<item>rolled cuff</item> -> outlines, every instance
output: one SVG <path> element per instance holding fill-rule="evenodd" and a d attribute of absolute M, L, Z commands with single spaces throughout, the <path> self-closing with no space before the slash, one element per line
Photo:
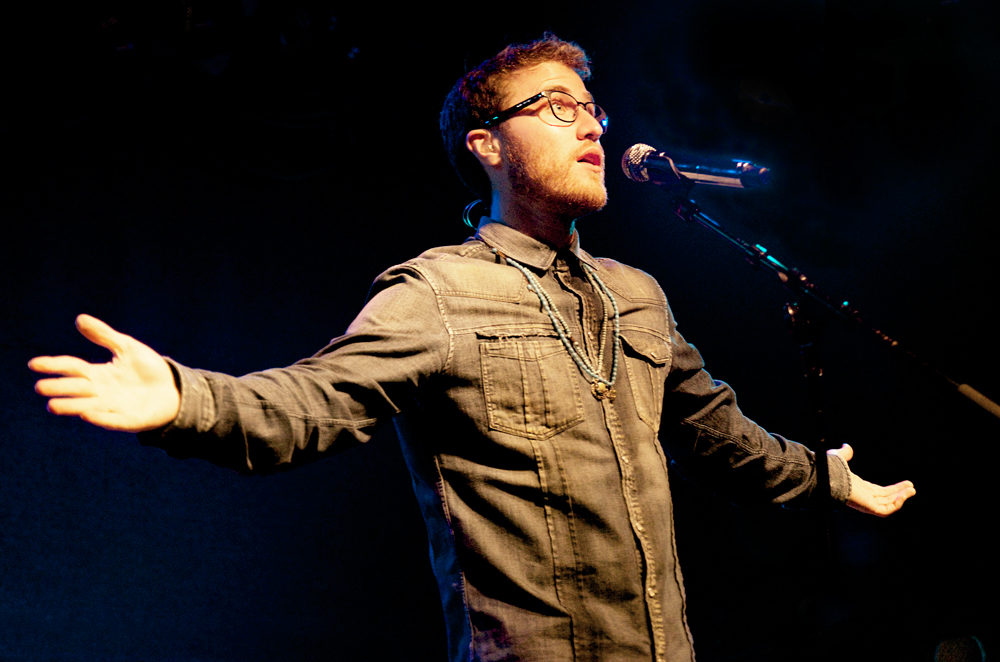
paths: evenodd
<path fill-rule="evenodd" d="M 835 501 L 841 503 L 846 503 L 851 494 L 851 473 L 846 463 L 839 455 L 827 453 L 831 497 Z"/>

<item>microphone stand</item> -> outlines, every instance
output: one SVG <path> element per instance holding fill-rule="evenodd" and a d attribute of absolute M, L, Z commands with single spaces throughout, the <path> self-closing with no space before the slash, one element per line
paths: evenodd
<path fill-rule="evenodd" d="M 815 451 L 817 479 L 823 522 L 821 535 L 826 559 L 822 564 L 820 594 L 802 602 L 803 615 L 814 626 L 826 631 L 833 626 L 822 615 L 823 605 L 844 605 L 844 598 L 839 596 L 840 568 L 835 548 L 833 518 L 833 502 L 830 491 L 828 455 L 831 445 L 827 438 L 821 379 L 823 373 L 819 355 L 819 342 L 824 320 L 818 321 L 806 315 L 803 307 L 796 303 L 788 303 L 784 312 L 789 331 L 800 348 L 807 385 L 813 439 L 807 444 Z M 726 233 L 718 223 L 701 212 L 697 204 L 688 197 L 694 182 L 688 180 L 668 183 L 657 181 L 671 195 L 674 212 L 681 218 L 711 231 L 742 252 L 751 265 L 773 272 L 782 284 L 817 303 L 850 326 L 862 329 L 881 343 L 902 355 L 999 419 L 1000 406 L 967 384 L 960 383 L 933 367 L 881 330 L 867 324 L 856 309 L 850 307 L 846 301 L 835 299 L 825 294 L 800 271 L 783 264 L 759 244 L 752 245 Z"/>
<path fill-rule="evenodd" d="M 690 184 L 672 198 L 675 213 L 684 220 L 695 223 L 713 232 L 744 253 L 751 265 L 771 270 L 785 286 L 806 296 L 824 307 L 850 326 L 862 329 L 879 341 L 947 384 L 956 391 L 996 417 L 1000 419 L 1000 405 L 967 384 L 960 383 L 926 362 L 883 331 L 867 324 L 861 317 L 860 312 L 850 307 L 847 301 L 839 301 L 825 294 L 800 271 L 784 265 L 759 244 L 751 245 L 726 233 L 718 223 L 702 213 L 695 201 L 686 198 Z M 807 362 L 807 376 L 811 375 L 811 388 L 817 388 L 821 370 L 818 366 L 809 367 Z M 815 339 L 807 339 L 805 344 L 813 344 Z M 800 315 L 798 309 L 792 316 Z M 798 336 L 793 326 L 793 334 Z M 810 353 L 816 354 L 811 348 Z"/>
<path fill-rule="evenodd" d="M 752 245 L 725 232 L 718 223 L 701 212 L 696 202 L 688 198 L 694 182 L 683 177 L 673 181 L 650 180 L 664 188 L 671 195 L 673 210 L 681 218 L 711 231 L 742 252 L 751 265 L 772 271 L 783 285 L 818 304 L 850 326 L 862 329 L 879 341 L 917 365 L 996 417 L 1000 419 L 1000 406 L 967 384 L 960 383 L 927 363 L 883 331 L 866 323 L 857 309 L 850 308 L 847 301 L 834 299 L 821 291 L 807 276 L 797 269 L 786 266 L 759 244 Z M 820 574 L 823 587 L 820 595 L 803 603 L 802 608 L 815 601 L 804 613 L 813 612 L 809 620 L 824 630 L 832 626 L 815 610 L 825 602 L 835 605 L 844 601 L 837 597 L 840 570 L 834 544 L 833 507 L 829 479 L 828 451 L 831 445 L 828 441 L 822 391 L 822 367 L 819 354 L 819 342 L 825 321 L 809 317 L 798 303 L 787 303 L 784 313 L 790 332 L 800 349 L 811 412 L 812 443 L 807 444 L 815 451 L 817 477 L 822 516 L 824 521 L 823 534 L 826 559 Z"/>

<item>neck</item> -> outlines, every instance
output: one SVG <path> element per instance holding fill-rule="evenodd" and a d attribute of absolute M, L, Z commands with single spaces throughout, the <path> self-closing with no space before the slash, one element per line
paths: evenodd
<path fill-rule="evenodd" d="M 529 201 L 517 201 L 509 197 L 500 196 L 494 191 L 490 212 L 491 218 L 529 236 L 557 249 L 568 247 L 571 243 L 575 227 L 575 219 L 565 219 L 532 205 Z"/>

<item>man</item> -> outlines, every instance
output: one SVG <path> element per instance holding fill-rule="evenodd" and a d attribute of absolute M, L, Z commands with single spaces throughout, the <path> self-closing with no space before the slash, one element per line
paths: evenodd
<path fill-rule="evenodd" d="M 605 206 L 603 136 L 608 121 L 583 84 L 590 71 L 582 49 L 548 35 L 540 41 L 508 48 L 464 76 L 446 99 L 441 128 L 453 162 L 463 180 L 490 204 L 474 238 L 459 246 L 436 248 L 381 275 L 369 302 L 344 334 L 315 356 L 287 368 L 235 377 L 186 368 L 87 315 L 77 319 L 82 334 L 113 352 L 112 362 L 94 366 L 74 357 L 38 357 L 29 367 L 55 376 L 36 386 L 55 414 L 73 415 L 106 428 L 141 432 L 140 440 L 181 457 L 198 456 L 241 471 L 262 473 L 299 465 L 368 439 L 375 425 L 394 418 L 425 520 L 448 629 L 450 660 L 693 661 L 693 647 L 685 621 L 683 585 L 673 537 L 666 449 L 690 474 L 742 499 L 797 505 L 821 503 L 813 455 L 802 446 L 769 434 L 741 415 L 730 388 L 709 378 L 697 352 L 680 336 L 661 289 L 647 274 L 607 259 L 596 259 L 581 249 L 574 221 Z M 846 446 L 831 455 L 829 490 L 835 498 L 867 512 L 888 516 L 915 492 L 909 481 L 885 488 L 858 479 L 846 467 L 852 451 Z"/>

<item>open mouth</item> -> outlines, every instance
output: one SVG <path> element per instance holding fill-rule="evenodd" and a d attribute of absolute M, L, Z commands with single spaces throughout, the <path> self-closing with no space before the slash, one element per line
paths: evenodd
<path fill-rule="evenodd" d="M 601 168 L 603 159 L 601 153 L 597 151 L 588 151 L 579 158 L 578 162 L 588 163 Z"/>

